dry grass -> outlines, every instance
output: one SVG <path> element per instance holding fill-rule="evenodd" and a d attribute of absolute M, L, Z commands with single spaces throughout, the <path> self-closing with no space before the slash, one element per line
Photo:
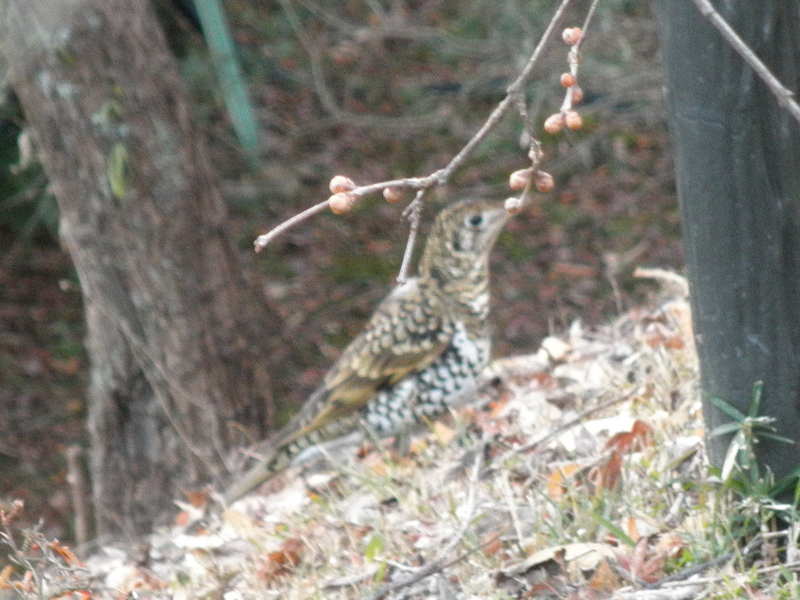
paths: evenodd
<path fill-rule="evenodd" d="M 714 482 L 704 458 L 702 421 L 687 302 L 680 298 L 649 310 L 634 310 L 602 330 L 584 331 L 577 323 L 561 339 L 549 338 L 536 355 L 496 361 L 479 402 L 430 427 L 430 431 L 413 439 L 409 451 L 402 455 L 385 445 L 328 458 L 327 467 L 315 473 L 289 472 L 277 491 L 250 496 L 221 514 L 188 505 L 175 528 L 152 536 L 138 560 L 131 549 L 100 548 L 87 561 L 86 587 L 97 597 L 210 598 L 532 598 L 675 598 L 794 597 L 796 548 L 789 532 L 771 532 L 776 506 L 763 497 L 737 498 Z M 25 573 L 18 569 L 8 581 L 21 581 Z"/>

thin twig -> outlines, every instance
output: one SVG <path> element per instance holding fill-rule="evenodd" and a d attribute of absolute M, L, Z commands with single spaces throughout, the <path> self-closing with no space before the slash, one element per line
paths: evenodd
<path fill-rule="evenodd" d="M 686 278 L 674 272 L 663 269 L 655 268 L 637 267 L 633 273 L 633 277 L 651 279 L 656 281 L 664 288 L 676 296 L 684 297 L 688 297 L 689 293 L 688 282 Z"/>
<path fill-rule="evenodd" d="M 363 186 L 359 186 L 348 192 L 349 193 L 357 196 L 361 196 L 381 191 L 387 187 L 420 190 L 428 189 L 431 185 L 431 181 L 427 178 L 401 178 L 403 179 L 392 180 Z"/>
<path fill-rule="evenodd" d="M 524 97 L 521 93 L 516 93 L 514 96 L 514 101 L 518 112 L 525 128 L 528 134 L 537 147 L 540 145 L 536 135 L 535 128 L 529 115 L 527 106 Z"/>
<path fill-rule="evenodd" d="M 70 494 L 74 516 L 75 540 L 78 547 L 83 548 L 89 540 L 90 530 L 90 513 L 88 503 L 89 494 L 83 465 L 81 461 L 81 448 L 76 445 L 70 445 L 66 450 L 67 474 L 66 480 L 69 486 Z"/>
<path fill-rule="evenodd" d="M 787 562 L 796 562 L 800 554 L 798 551 L 798 533 L 800 533 L 800 524 L 795 520 L 791 525 L 787 531 L 786 540 L 786 556 Z"/>
<path fill-rule="evenodd" d="M 396 22 L 386 21 L 366 26 L 349 22 L 338 15 L 324 9 L 319 1 L 300 0 L 299 3 L 309 12 L 329 26 L 335 29 L 341 37 L 351 37 L 360 42 L 373 41 L 382 41 L 388 38 L 394 40 L 406 40 L 414 42 L 433 43 L 449 54 L 478 58 L 490 58 L 496 56 L 500 46 L 496 40 L 477 40 L 466 39 L 449 33 L 438 27 L 415 24 L 404 22 L 399 27 Z"/>
<path fill-rule="evenodd" d="M 713 7 L 709 0 L 692 0 L 703 16 L 709 20 L 731 46 L 755 72 L 769 88 L 781 106 L 789 112 L 796 120 L 800 123 L 800 106 L 794 99 L 794 93 L 783 85 L 732 28 Z"/>
<path fill-rule="evenodd" d="M 581 29 L 584 32 L 570 49 L 568 56 L 568 62 L 571 75 L 577 79 L 579 70 L 580 60 L 580 50 L 585 39 L 585 33 L 588 29 L 597 6 L 600 0 L 594 0 L 588 10 Z M 560 110 L 561 115 L 565 115 L 572 110 L 575 103 L 574 96 L 578 86 L 572 85 L 567 88 Z"/>
<path fill-rule="evenodd" d="M 444 118 L 437 114 L 412 117 L 390 117 L 375 115 L 364 115 L 351 113 L 339 107 L 331 91 L 326 82 L 320 54 L 317 50 L 309 37 L 302 28 L 302 24 L 290 0 L 279 0 L 288 21 L 300 43 L 308 55 L 311 72 L 311 78 L 318 98 L 324 110 L 332 116 L 336 121 L 374 129 L 382 129 L 388 131 L 406 131 L 410 129 L 423 129 L 439 124 Z"/>
<path fill-rule="evenodd" d="M 670 577 L 664 579 L 659 582 L 645 586 L 644 590 L 659 589 L 671 589 L 686 586 L 699 585 L 708 586 L 709 584 L 722 582 L 735 576 L 728 574 L 701 578 L 675 580 Z M 795 572 L 800 571 L 800 562 L 787 562 L 781 564 L 758 568 L 751 573 L 747 572 L 738 574 L 738 576 L 748 579 L 754 575 L 767 575 L 786 571 Z M 733 558 L 733 553 L 732 552 L 702 564 L 698 566 L 698 571 L 706 570 Z M 675 575 L 683 576 L 685 572 L 681 572 Z"/>
<path fill-rule="evenodd" d="M 461 150 L 445 167 L 424 178 L 409 178 L 383 182 L 358 187 L 348 192 L 358 197 L 390 187 L 409 189 L 413 189 L 423 193 L 436 186 L 447 183 L 455 171 L 464 164 L 488 135 L 503 119 L 511 106 L 518 102 L 545 48 L 552 38 L 565 11 L 571 0 L 562 0 L 529 60 L 518 77 L 507 89 L 507 94 L 490 115 L 478 131 Z M 324 84 L 316 51 L 302 30 L 296 14 L 291 7 L 289 0 L 280 0 L 294 30 L 309 55 L 312 68 L 312 74 L 320 96 L 320 100 L 328 111 L 338 116 L 339 110 Z M 257 251 L 282 232 L 322 210 L 329 204 L 325 201 L 293 217 L 257 239 L 255 244 Z M 413 243 L 408 243 L 405 251 L 409 261 L 413 251 Z M 398 280 L 405 278 L 405 272 L 402 268 Z M 421 200 L 422 196 L 418 193 L 416 200 Z M 412 220 L 412 233 L 415 224 Z"/>
<path fill-rule="evenodd" d="M 461 527 L 442 550 L 438 554 L 436 558 L 414 573 L 396 581 L 382 586 L 372 594 L 367 596 L 362 600 L 379 600 L 391 592 L 407 587 L 432 575 L 463 559 L 494 540 L 491 540 L 470 550 L 456 559 L 447 562 L 447 557 L 462 540 L 472 523 L 475 515 L 476 505 L 476 490 L 482 463 L 482 449 L 478 448 L 469 481 L 468 497 L 466 503 L 466 514 L 463 518 Z"/>
<path fill-rule="evenodd" d="M 303 211 L 280 224 L 267 233 L 260 236 L 254 242 L 256 252 L 260 252 L 267 245 L 276 237 L 296 224 L 324 210 L 330 204 L 328 199 Z M 412 189 L 419 189 L 426 185 L 426 180 L 418 178 L 405 178 L 357 187 L 347 193 L 360 197 L 364 195 L 380 191 L 388 187 Z"/>
<path fill-rule="evenodd" d="M 540 437 L 508 451 L 494 462 L 501 463 L 513 456 L 536 449 L 580 423 L 593 414 L 610 407 L 630 399 L 634 395 L 634 391 L 622 396 L 615 397 L 583 411 L 575 417 L 561 424 Z"/>
<path fill-rule="evenodd" d="M 502 491 L 508 505 L 508 508 L 515 531 L 516 535 L 517 543 L 520 547 L 523 543 L 524 538 L 522 526 L 511 486 L 509 482 L 509 472 L 504 472 L 501 477 L 498 477 Z"/>
<path fill-rule="evenodd" d="M 438 572 L 443 571 L 451 566 L 460 562 L 467 558 L 476 552 L 496 542 L 500 537 L 502 533 L 497 533 L 489 538 L 484 542 L 464 552 L 448 562 L 432 562 L 416 572 L 407 579 L 413 579 L 410 581 L 403 580 L 396 583 L 388 584 L 384 586 L 372 594 L 363 598 L 362 600 L 379 600 L 387 594 L 412 584 Z"/>
<path fill-rule="evenodd" d="M 728 562 L 737 557 L 744 558 L 753 554 L 762 544 L 762 538 L 759 536 L 753 539 L 739 552 L 729 552 L 709 560 L 705 562 L 682 570 L 651 584 L 644 586 L 644 588 L 649 590 L 676 586 L 687 585 L 688 579 L 710 568 L 718 566 Z M 719 578 L 711 577 L 706 581 L 711 582 Z M 692 583 L 698 582 L 698 579 L 693 579 Z"/>
<path fill-rule="evenodd" d="M 719 556 L 697 565 L 684 569 L 681 571 L 668 576 L 657 582 L 643 586 L 645 590 L 652 590 L 690 585 L 694 585 L 700 583 L 711 583 L 717 581 L 723 578 L 718 577 L 698 578 L 690 579 L 696 575 L 714 567 L 727 563 L 736 556 L 732 551 L 723 555 Z"/>
<path fill-rule="evenodd" d="M 592 4 L 588 10 L 582 26 L 582 31 L 585 32 L 588 30 L 590 24 L 600 0 L 593 0 Z M 582 45 L 585 37 L 582 37 L 577 44 L 579 49 Z"/>
<path fill-rule="evenodd" d="M 322 202 L 307 209 L 285 221 L 280 224 L 267 233 L 262 235 L 258 236 L 254 243 L 256 252 L 260 252 L 269 242 L 284 231 L 290 228 L 301 221 L 325 209 L 329 204 L 329 199 Z"/>
<path fill-rule="evenodd" d="M 410 224 L 410 230 L 400 270 L 397 279 L 397 284 L 402 284 L 406 282 L 412 256 L 420 224 L 422 203 L 426 190 L 420 190 L 413 201 L 409 205 L 403 213 L 408 219 Z"/>
<path fill-rule="evenodd" d="M 479 145 L 492 130 L 498 125 L 514 102 L 516 97 L 523 93 L 524 87 L 528 82 L 537 63 L 544 49 L 554 34 L 563 14 L 571 0 L 563 0 L 556 11 L 533 53 L 519 76 L 507 89 L 507 95 L 490 115 L 482 127 L 464 147 L 450 162 L 446 167 L 431 175 L 440 184 L 446 183 L 454 171 L 465 163 Z"/>

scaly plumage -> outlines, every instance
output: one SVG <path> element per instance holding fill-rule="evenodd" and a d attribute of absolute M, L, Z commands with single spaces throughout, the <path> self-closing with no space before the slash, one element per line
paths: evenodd
<path fill-rule="evenodd" d="M 509 215 L 500 202 L 469 200 L 452 205 L 441 212 L 433 225 L 418 267 L 418 276 L 395 288 L 377 308 L 363 331 L 349 345 L 299 412 L 270 442 L 263 458 L 228 489 L 225 495 L 226 502 L 233 502 L 289 466 L 294 459 L 307 448 L 357 432 L 365 425 L 381 436 L 392 436 L 418 420 L 438 416 L 447 410 L 447 406 L 470 388 L 489 360 L 490 344 L 487 319 L 489 310 L 489 253 Z"/>

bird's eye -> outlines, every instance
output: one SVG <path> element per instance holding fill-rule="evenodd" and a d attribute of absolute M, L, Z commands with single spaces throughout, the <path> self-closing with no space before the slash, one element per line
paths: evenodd
<path fill-rule="evenodd" d="M 479 213 L 476 213 L 469 217 L 469 221 L 468 221 L 470 225 L 476 227 L 480 226 L 483 222 L 483 215 Z"/>

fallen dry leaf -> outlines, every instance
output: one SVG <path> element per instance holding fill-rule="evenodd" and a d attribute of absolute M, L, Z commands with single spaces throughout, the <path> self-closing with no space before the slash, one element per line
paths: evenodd
<path fill-rule="evenodd" d="M 581 468 L 577 463 L 570 463 L 562 466 L 552 472 L 548 479 L 547 486 L 547 495 L 552 500 L 559 500 L 564 497 L 567 491 L 567 487 L 566 483 L 568 479 L 574 479 L 571 476 Z"/>
<path fill-rule="evenodd" d="M 623 453 L 639 451 L 645 447 L 653 445 L 653 429 L 643 421 L 636 419 L 632 425 L 630 431 L 626 432 L 621 432 L 614 435 L 606 442 L 606 449 L 615 449 Z"/>
<path fill-rule="evenodd" d="M 622 468 L 622 456 L 618 451 L 614 450 L 603 464 L 592 467 L 589 472 L 587 478 L 594 486 L 596 492 L 602 489 L 612 490 L 617 486 L 620 480 Z"/>
<path fill-rule="evenodd" d="M 280 549 L 267 554 L 258 570 L 258 576 L 263 580 L 267 582 L 273 582 L 283 576 L 292 573 L 294 568 L 300 564 L 304 546 L 303 542 L 297 538 L 290 538 L 284 541 Z"/>
<path fill-rule="evenodd" d="M 14 569 L 12 565 L 6 565 L 0 573 L 0 589 L 8 589 L 9 587 L 7 583 L 12 575 Z"/>
<path fill-rule="evenodd" d="M 53 540 L 48 545 L 50 549 L 57 553 L 69 566 L 82 566 L 81 562 L 73 552 L 68 547 L 63 545 L 57 540 Z"/>
<path fill-rule="evenodd" d="M 621 584 L 620 579 L 614 572 L 609 565 L 607 560 L 603 559 L 598 564 L 588 584 L 592 588 L 599 591 L 610 592 L 619 588 Z"/>
<path fill-rule="evenodd" d="M 440 421 L 436 421 L 433 426 L 434 435 L 439 443 L 443 446 L 448 446 L 456 435 L 456 431 L 452 428 Z"/>
<path fill-rule="evenodd" d="M 630 556 L 620 553 L 617 556 L 617 562 L 622 569 L 628 572 L 632 580 L 637 581 L 643 581 L 647 583 L 652 583 L 659 580 L 663 575 L 663 569 L 666 556 L 666 552 L 660 551 L 652 552 L 652 538 L 646 537 L 642 537 L 637 543 Z"/>
<path fill-rule="evenodd" d="M 595 576 L 600 565 L 610 560 L 616 561 L 616 555 L 610 547 L 599 543 L 573 543 L 550 547 L 535 552 L 521 562 L 500 570 L 497 575 L 498 581 L 501 585 L 509 580 L 523 580 L 531 586 L 542 586 L 553 585 L 558 587 L 567 582 L 572 585 L 585 585 Z"/>

